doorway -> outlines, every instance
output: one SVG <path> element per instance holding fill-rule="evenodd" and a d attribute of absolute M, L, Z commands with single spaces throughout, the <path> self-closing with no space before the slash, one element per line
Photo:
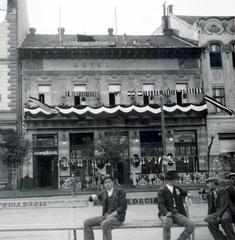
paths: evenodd
<path fill-rule="evenodd" d="M 54 170 L 53 165 L 53 156 L 37 156 L 37 177 L 36 182 L 37 187 L 52 187 L 53 185 L 53 175 Z"/>

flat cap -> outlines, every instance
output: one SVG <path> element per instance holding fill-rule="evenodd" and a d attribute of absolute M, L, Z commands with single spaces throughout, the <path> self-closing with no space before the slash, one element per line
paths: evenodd
<path fill-rule="evenodd" d="M 113 177 L 110 175 L 105 175 L 103 179 L 102 180 L 102 184 L 104 184 L 105 180 L 110 179 L 112 181 L 114 181 Z"/>
<path fill-rule="evenodd" d="M 219 183 L 219 179 L 216 177 L 211 177 L 207 178 L 205 182 L 207 183 L 212 182 L 216 183 L 217 185 Z"/>

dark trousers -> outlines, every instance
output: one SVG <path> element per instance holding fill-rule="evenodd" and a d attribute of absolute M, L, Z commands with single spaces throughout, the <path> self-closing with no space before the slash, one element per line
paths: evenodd
<path fill-rule="evenodd" d="M 185 228 L 184 230 L 177 239 L 178 240 L 187 240 L 194 230 L 195 228 L 195 226 L 193 222 L 189 220 L 190 219 L 186 217 L 180 213 L 173 213 L 171 216 L 162 221 L 163 223 L 163 240 L 171 240 L 171 230 L 170 228 L 172 223 L 174 223 L 180 226 L 186 227 Z"/>
<path fill-rule="evenodd" d="M 234 240 L 235 238 L 235 233 L 233 228 L 232 219 L 232 213 L 231 215 L 228 211 L 224 211 L 226 212 L 222 215 L 221 221 L 219 221 L 217 220 L 217 216 L 214 214 L 209 215 L 206 219 L 206 220 L 208 223 L 208 227 L 211 233 L 215 240 Z M 227 236 L 225 236 L 221 230 L 220 231 L 219 225 L 220 223 L 225 232 Z"/>
<path fill-rule="evenodd" d="M 123 223 L 116 217 L 105 218 L 104 216 L 98 216 L 100 217 L 96 217 L 88 219 L 84 221 L 84 240 L 94 240 L 94 233 L 92 228 L 95 226 L 101 226 L 103 231 L 103 240 L 112 240 L 112 234 L 111 229 L 112 231 L 112 226 L 119 226 Z"/>

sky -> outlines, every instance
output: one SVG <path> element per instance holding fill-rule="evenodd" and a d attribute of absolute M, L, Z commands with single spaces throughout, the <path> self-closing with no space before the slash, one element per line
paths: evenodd
<path fill-rule="evenodd" d="M 116 6 L 117 34 L 138 35 L 150 35 L 161 25 L 161 18 L 163 14 L 163 10 L 162 6 L 165 0 L 26 0 L 27 2 L 30 27 L 35 27 L 37 33 L 57 33 L 57 28 L 60 26 L 65 28 L 65 34 L 107 34 L 107 29 L 111 27 L 115 28 L 115 8 Z M 217 15 L 228 16 L 235 16 L 235 0 L 166 0 L 166 5 L 174 4 L 174 13 L 180 15 L 190 15 L 213 16 Z M 5 0 L 0 0 L 0 8 L 2 3 Z"/>

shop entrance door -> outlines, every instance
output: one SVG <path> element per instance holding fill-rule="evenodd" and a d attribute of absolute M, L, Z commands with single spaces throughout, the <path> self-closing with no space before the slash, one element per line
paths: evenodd
<path fill-rule="evenodd" d="M 37 159 L 37 186 L 40 187 L 52 187 L 53 185 L 53 180 L 52 182 L 53 176 L 53 156 L 38 156 Z"/>

